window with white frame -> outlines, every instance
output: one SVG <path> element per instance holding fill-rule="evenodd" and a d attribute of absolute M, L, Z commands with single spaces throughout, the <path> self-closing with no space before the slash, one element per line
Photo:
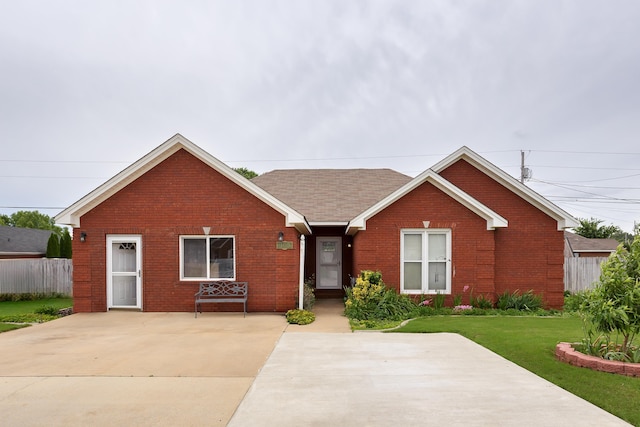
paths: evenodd
<path fill-rule="evenodd" d="M 447 229 L 415 229 L 415 230 L 401 230 L 401 274 L 402 292 L 416 294 L 433 294 L 438 293 L 449 294 L 451 290 L 451 231 Z"/>
<path fill-rule="evenodd" d="M 219 279 L 223 279 L 234 280 L 236 276 L 235 263 L 235 241 L 234 236 L 182 236 L 180 239 L 180 253 L 181 279 L 186 280 Z"/>

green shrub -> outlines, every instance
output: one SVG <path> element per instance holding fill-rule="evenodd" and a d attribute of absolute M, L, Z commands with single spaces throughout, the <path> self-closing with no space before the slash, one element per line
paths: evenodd
<path fill-rule="evenodd" d="M 539 295 L 535 295 L 532 290 L 526 292 L 522 294 L 517 290 L 512 293 L 506 291 L 498 297 L 498 300 L 496 305 L 499 310 L 507 310 L 512 309 L 522 311 L 536 311 L 542 307 L 542 299 Z"/>
<path fill-rule="evenodd" d="M 584 302 L 581 306 L 581 315 L 583 319 L 585 337 L 583 341 L 586 349 L 602 357 L 607 355 L 618 359 L 622 357 L 621 353 L 629 359 L 634 358 L 637 350 L 634 341 L 640 332 L 640 236 L 636 236 L 634 240 L 627 249 L 620 245 L 616 251 L 602 264 L 599 282 L 594 289 L 587 293 Z M 603 347 L 607 349 L 606 355 L 601 354 Z M 622 342 L 617 342 L 621 336 Z"/>
<path fill-rule="evenodd" d="M 587 299 L 588 291 L 581 291 L 574 294 L 570 292 L 565 292 L 565 294 L 563 310 L 567 312 L 578 312 Z"/>
<path fill-rule="evenodd" d="M 439 309 L 444 307 L 445 297 L 445 295 L 440 293 L 436 293 L 431 299 L 432 303 L 433 304 L 431 304 L 434 309 Z"/>
<path fill-rule="evenodd" d="M 286 312 L 286 318 L 288 323 L 293 324 L 304 325 L 312 323 L 315 319 L 315 314 L 312 312 L 306 310 L 294 309 Z"/>
<path fill-rule="evenodd" d="M 481 309 L 485 310 L 494 308 L 493 307 L 493 301 L 482 294 L 481 294 L 477 297 L 470 297 L 470 305 L 471 305 L 475 308 Z"/>
<path fill-rule="evenodd" d="M 46 255 L 47 258 L 60 258 L 60 238 L 54 231 L 50 236 L 47 244 Z"/>
<path fill-rule="evenodd" d="M 0 296 L 0 302 L 5 302 L 10 301 L 14 302 L 21 301 L 32 301 L 41 299 L 54 298 L 68 298 L 68 296 L 64 294 L 58 293 L 2 293 Z"/>
<path fill-rule="evenodd" d="M 60 238 L 60 254 L 61 258 L 72 259 L 72 241 L 71 237 L 67 228 L 64 228 L 62 236 Z"/>
<path fill-rule="evenodd" d="M 60 310 L 55 307 L 51 306 L 42 306 L 33 311 L 37 314 L 43 314 L 53 316 L 57 316 L 59 311 Z"/>
<path fill-rule="evenodd" d="M 402 320 L 410 318 L 413 315 L 417 314 L 417 306 L 408 296 L 399 294 L 393 289 L 387 288 L 382 280 L 381 273 L 367 270 L 361 272 L 352 288 L 345 288 L 347 299 L 345 303 L 345 315 L 351 319 L 360 320 Z"/>

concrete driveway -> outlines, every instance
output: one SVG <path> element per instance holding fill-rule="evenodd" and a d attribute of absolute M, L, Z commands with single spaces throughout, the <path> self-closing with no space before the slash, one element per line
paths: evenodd
<path fill-rule="evenodd" d="M 454 334 L 408 334 L 350 333 L 345 318 L 319 304 L 316 323 L 306 326 L 288 326 L 282 315 L 268 314 L 205 313 L 196 320 L 191 313 L 147 313 L 114 311 L 107 313 L 80 314 L 0 335 L 0 424 L 10 426 L 78 426 L 82 425 L 193 426 L 227 425 L 236 426 L 320 426 L 501 425 L 505 426 L 626 425 L 623 421 L 526 371 L 470 341 Z"/>
<path fill-rule="evenodd" d="M 241 313 L 217 314 L 206 313 L 195 319 L 192 313 L 149 313 L 114 311 L 106 313 L 76 314 L 40 325 L 0 334 L 0 424 L 8 426 L 152 425 L 178 426 L 226 425 L 287 326 L 283 316 L 275 314 L 250 314 L 244 319 Z"/>

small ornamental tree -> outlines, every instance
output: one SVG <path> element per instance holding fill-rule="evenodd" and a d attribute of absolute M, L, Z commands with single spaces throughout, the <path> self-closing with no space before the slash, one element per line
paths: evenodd
<path fill-rule="evenodd" d="M 599 346 L 619 354 L 630 354 L 633 342 L 640 331 L 640 236 L 636 236 L 628 250 L 621 245 L 602 265 L 602 271 L 599 282 L 593 290 L 589 292 L 582 306 L 582 310 L 587 324 L 592 327 L 585 328 L 586 344 L 594 350 L 593 346 L 587 344 L 595 342 L 600 343 L 601 339 L 592 340 L 592 330 L 603 335 L 605 342 Z M 622 343 L 612 342 L 611 333 L 622 337 Z"/>
<path fill-rule="evenodd" d="M 60 258 L 60 240 L 57 234 L 55 232 L 50 235 L 47 245 L 46 258 Z"/>
<path fill-rule="evenodd" d="M 72 240 L 70 235 L 68 229 L 65 228 L 62 235 L 60 239 L 60 258 L 72 259 Z"/>

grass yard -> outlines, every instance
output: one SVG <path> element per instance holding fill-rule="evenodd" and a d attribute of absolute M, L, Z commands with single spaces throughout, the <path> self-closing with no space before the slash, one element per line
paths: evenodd
<path fill-rule="evenodd" d="M 580 341 L 582 337 L 581 320 L 576 317 L 555 317 L 551 318 L 498 316 L 494 317 L 458 316 L 433 316 L 416 319 L 393 332 L 417 333 L 453 332 L 468 338 L 545 379 L 596 405 L 636 426 L 640 426 L 640 379 L 593 371 L 576 367 L 557 361 L 554 354 L 556 344 L 561 341 L 570 342 Z"/>
<path fill-rule="evenodd" d="M 17 322 L 30 323 L 48 321 L 58 317 L 44 314 L 38 314 L 35 312 L 44 307 L 52 307 L 56 309 L 61 309 L 73 306 L 73 298 L 49 298 L 44 299 L 21 301 L 6 301 L 0 302 L 0 332 L 4 332 L 9 330 L 16 329 L 26 326 L 25 324 L 14 324 L 5 322 Z"/>

